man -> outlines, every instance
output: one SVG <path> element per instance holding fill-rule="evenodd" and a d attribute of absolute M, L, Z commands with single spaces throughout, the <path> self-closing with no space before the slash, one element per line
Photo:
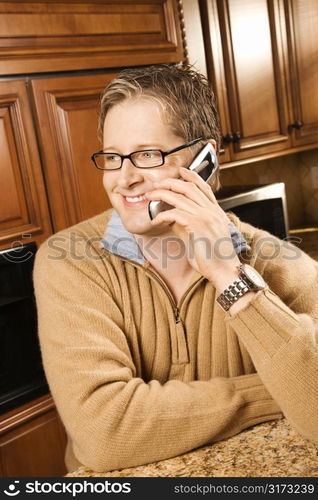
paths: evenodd
<path fill-rule="evenodd" d="M 317 346 L 318 302 L 317 263 L 292 245 L 225 214 L 218 204 L 210 186 L 187 167 L 203 145 L 209 142 L 217 149 L 219 141 L 218 121 L 211 90 L 205 78 L 188 68 L 162 65 L 153 67 L 125 70 L 105 89 L 99 126 L 103 136 L 103 150 L 92 156 L 96 167 L 104 169 L 103 184 L 114 208 L 50 237 L 37 252 L 34 276 L 38 313 L 40 342 L 45 370 L 52 394 L 68 435 L 66 462 L 69 471 L 83 464 L 97 472 L 135 466 L 172 457 L 208 443 L 227 438 L 252 425 L 284 416 L 306 437 L 318 443 L 318 357 Z M 147 208 L 151 200 L 161 200 L 173 206 L 150 220 Z M 219 178 L 215 176 L 211 187 L 217 189 Z"/>

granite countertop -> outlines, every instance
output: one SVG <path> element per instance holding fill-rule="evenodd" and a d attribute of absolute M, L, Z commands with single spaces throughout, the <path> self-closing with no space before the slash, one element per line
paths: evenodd
<path fill-rule="evenodd" d="M 292 428 L 285 418 L 256 425 L 228 439 L 195 450 L 180 456 L 146 465 L 103 473 L 93 471 L 84 467 L 80 467 L 72 473 L 68 473 L 65 477 L 318 477 L 318 446 L 304 438 Z"/>

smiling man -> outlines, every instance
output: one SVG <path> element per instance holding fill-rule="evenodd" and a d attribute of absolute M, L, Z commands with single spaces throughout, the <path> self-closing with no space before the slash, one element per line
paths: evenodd
<path fill-rule="evenodd" d="M 103 183 L 113 208 L 51 237 L 39 249 L 35 264 L 34 279 L 38 311 L 39 333 L 44 366 L 52 394 L 68 435 L 66 462 L 69 471 L 83 464 L 98 472 L 135 466 L 172 457 L 208 443 L 229 437 L 252 425 L 284 416 L 306 437 L 318 443 L 318 353 L 317 344 L 318 304 L 317 263 L 294 247 L 223 212 L 213 195 L 219 185 L 217 172 L 210 186 L 196 173 L 186 169 L 200 149 L 209 141 L 217 151 L 220 137 L 212 92 L 206 78 L 190 69 L 164 65 L 124 70 L 105 90 L 101 105 L 100 130 L 103 137 L 103 149 L 92 156 L 95 166 L 103 171 Z M 148 209 L 150 200 L 160 200 L 172 206 L 150 220 Z M 70 250 L 74 241 L 76 252 Z"/>

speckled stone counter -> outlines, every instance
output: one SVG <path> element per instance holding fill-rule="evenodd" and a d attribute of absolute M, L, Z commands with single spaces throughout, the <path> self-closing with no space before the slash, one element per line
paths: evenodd
<path fill-rule="evenodd" d="M 84 467 L 66 475 L 66 477 L 318 477 L 318 446 L 299 435 L 289 424 L 286 419 L 281 419 L 254 426 L 229 439 L 215 443 L 177 457 L 146 465 L 103 473 L 97 473 Z"/>

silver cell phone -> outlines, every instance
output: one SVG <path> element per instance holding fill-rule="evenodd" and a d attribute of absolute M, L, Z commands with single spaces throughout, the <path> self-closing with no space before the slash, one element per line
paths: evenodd
<path fill-rule="evenodd" d="M 188 168 L 191 170 L 196 172 L 202 177 L 204 181 L 209 182 L 215 173 L 217 169 L 217 158 L 215 150 L 210 142 L 204 146 L 196 156 Z M 151 220 L 153 220 L 156 216 L 160 212 L 174 208 L 174 207 L 167 203 L 163 201 L 159 200 L 151 200 L 148 205 L 148 212 Z"/>

